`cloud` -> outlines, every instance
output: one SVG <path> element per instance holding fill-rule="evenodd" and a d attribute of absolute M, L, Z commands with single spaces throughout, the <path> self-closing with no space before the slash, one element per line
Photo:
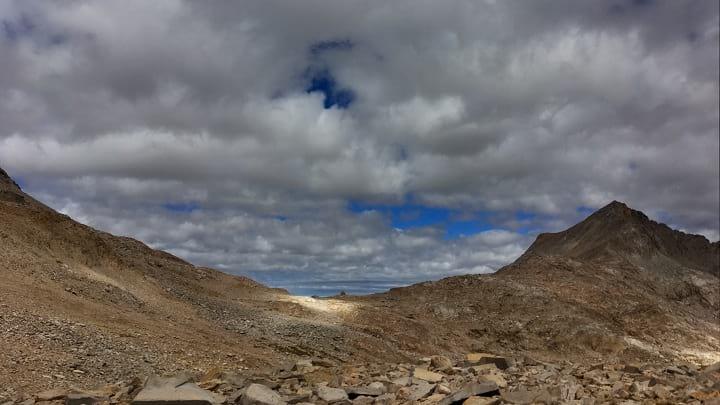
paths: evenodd
<path fill-rule="evenodd" d="M 252 274 L 279 284 L 301 276 L 318 280 L 417 280 L 467 272 L 490 272 L 520 254 L 536 232 L 558 230 L 581 218 L 578 207 L 596 208 L 616 198 L 680 228 L 717 238 L 720 227 L 718 75 L 718 3 L 706 1 L 602 1 L 587 3 L 568 0 L 502 1 L 288 2 L 283 1 L 201 2 L 165 0 L 156 2 L 126 1 L 120 3 L 7 1 L 0 6 L 0 164 L 50 204 L 101 228 L 137 237 L 199 263 Z M 386 213 L 348 211 L 349 202 L 468 214 L 470 223 L 443 221 L 396 230 Z"/>

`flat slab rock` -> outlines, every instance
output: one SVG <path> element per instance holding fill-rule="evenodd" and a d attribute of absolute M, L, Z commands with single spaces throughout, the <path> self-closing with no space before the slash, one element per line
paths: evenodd
<path fill-rule="evenodd" d="M 47 401 L 60 400 L 66 398 L 66 391 L 58 389 L 54 389 L 50 390 L 44 391 L 36 395 L 36 399 L 39 401 Z"/>
<path fill-rule="evenodd" d="M 137 395 L 132 402 L 133 405 L 210 405 L 215 403 L 215 399 L 211 393 L 202 389 L 195 384 L 189 381 L 191 379 L 186 375 L 182 375 L 168 378 L 154 376 L 149 378 L 144 387 Z"/>
<path fill-rule="evenodd" d="M 521 387 L 520 389 L 510 392 L 503 392 L 502 397 L 503 401 L 512 404 L 532 404 L 538 402 L 548 403 L 554 400 L 546 389 L 540 389 L 530 390 Z"/>
<path fill-rule="evenodd" d="M 460 404 L 467 399 L 474 396 L 490 396 L 499 395 L 498 385 L 493 382 L 485 382 L 481 383 L 468 383 L 459 390 L 446 397 L 437 404 L 442 405 Z"/>
<path fill-rule="evenodd" d="M 268 387 L 260 384 L 251 384 L 247 388 L 242 396 L 241 405 L 285 405 L 286 403 L 279 394 Z"/>
<path fill-rule="evenodd" d="M 504 357 L 497 356 L 492 354 L 484 353 L 470 353 L 466 355 L 466 363 L 469 365 L 474 365 L 493 364 L 499 369 L 504 370 L 508 368 L 512 363 L 512 361 Z"/>
<path fill-rule="evenodd" d="M 325 386 L 321 386 L 317 388 L 317 393 L 320 398 L 325 401 L 329 403 L 333 403 L 348 400 L 348 395 L 344 389 L 334 388 L 329 387 Z"/>
<path fill-rule="evenodd" d="M 345 387 L 345 390 L 350 397 L 365 396 L 375 397 L 384 394 L 386 390 L 382 383 L 373 383 L 367 386 L 363 386 Z"/>
<path fill-rule="evenodd" d="M 442 380 L 444 376 L 442 374 L 433 372 L 423 368 L 415 368 L 413 373 L 413 377 L 422 380 L 433 383 L 436 383 Z"/>

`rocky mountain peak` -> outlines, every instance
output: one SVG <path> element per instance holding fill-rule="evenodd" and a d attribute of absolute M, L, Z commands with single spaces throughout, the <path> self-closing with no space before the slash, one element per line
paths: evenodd
<path fill-rule="evenodd" d="M 587 220 L 609 222 L 614 221 L 616 225 L 622 225 L 632 221 L 643 222 L 652 222 L 649 217 L 642 212 L 631 208 L 623 202 L 617 201 L 614 201 L 599 209 L 587 218 Z"/>
<path fill-rule="evenodd" d="M 525 255 L 534 254 L 542 256 L 557 255 L 576 259 L 597 261 L 623 259 L 646 263 L 660 259 L 665 262 L 669 261 L 688 267 L 718 275 L 720 261 L 717 243 L 711 243 L 702 235 L 689 234 L 673 229 L 662 223 L 656 222 L 640 211 L 635 210 L 620 201 L 613 201 L 574 226 L 562 232 L 540 234 Z"/>

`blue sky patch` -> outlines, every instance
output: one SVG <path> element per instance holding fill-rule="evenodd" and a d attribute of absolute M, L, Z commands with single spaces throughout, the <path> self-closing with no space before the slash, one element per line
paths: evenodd
<path fill-rule="evenodd" d="M 427 227 L 437 227 L 445 229 L 445 239 L 454 239 L 465 236 L 469 236 L 492 229 L 497 229 L 488 220 L 488 213 L 477 212 L 468 217 L 455 210 L 441 207 L 432 207 L 410 203 L 399 205 L 391 205 L 369 204 L 357 201 L 349 201 L 348 208 L 351 212 L 360 213 L 370 211 L 376 211 L 387 217 L 392 227 L 403 230 L 407 229 Z"/>
<path fill-rule="evenodd" d="M 28 183 L 26 181 L 23 177 L 16 175 L 12 176 L 12 178 L 19 187 L 24 190 L 26 187 Z"/>
<path fill-rule="evenodd" d="M 311 45 L 310 48 L 310 53 L 315 56 L 328 51 L 348 51 L 352 49 L 355 45 L 348 39 L 341 40 L 332 40 L 320 41 Z"/>
<path fill-rule="evenodd" d="M 4 36 L 8 39 L 12 41 L 16 40 L 23 36 L 27 36 L 32 34 L 35 29 L 35 24 L 25 15 L 21 15 L 18 21 L 2 20 L 2 31 Z"/>
<path fill-rule="evenodd" d="M 584 206 L 580 206 L 576 208 L 576 212 L 584 216 L 588 216 L 595 212 L 597 210 L 595 209 L 590 207 Z"/>
<path fill-rule="evenodd" d="M 309 68 L 307 75 L 308 83 L 305 89 L 306 93 L 321 92 L 324 96 L 324 108 L 328 109 L 335 106 L 342 109 L 348 108 L 355 98 L 354 92 L 349 89 L 340 87 L 333 75 L 328 69 L 313 70 Z"/>
<path fill-rule="evenodd" d="M 191 202 L 171 202 L 163 204 L 163 208 L 169 211 L 177 213 L 190 213 L 200 208 L 199 204 Z"/>

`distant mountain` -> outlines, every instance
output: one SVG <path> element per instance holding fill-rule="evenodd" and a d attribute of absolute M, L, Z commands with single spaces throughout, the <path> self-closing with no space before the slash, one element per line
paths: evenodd
<path fill-rule="evenodd" d="M 540 234 L 525 255 L 553 255 L 589 261 L 602 261 L 625 260 L 647 268 L 664 268 L 672 264 L 686 267 L 705 272 L 720 277 L 720 246 L 719 242 L 711 243 L 703 236 L 690 234 L 672 229 L 666 225 L 649 219 L 644 213 L 630 208 L 622 202 L 614 201 L 595 212 L 583 221 L 562 232 Z"/>
<path fill-rule="evenodd" d="M 542 234 L 520 258 L 493 274 L 458 276 L 396 289 L 378 296 L 392 301 L 394 311 L 405 312 L 417 322 L 446 330 L 444 342 L 491 352 L 523 352 L 555 358 L 601 361 L 605 359 L 652 361 L 683 361 L 706 363 L 720 360 L 720 279 L 718 275 L 717 243 L 710 244 L 703 236 L 685 234 L 651 220 L 646 215 L 619 202 L 612 202 L 576 225 L 562 232 Z"/>

